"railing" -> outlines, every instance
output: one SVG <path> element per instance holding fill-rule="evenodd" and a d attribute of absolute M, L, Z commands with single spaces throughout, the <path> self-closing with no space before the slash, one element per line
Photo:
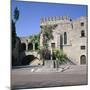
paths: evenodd
<path fill-rule="evenodd" d="M 68 61 L 75 65 L 77 64 L 75 63 L 77 63 L 75 59 L 71 57 L 66 58 L 68 59 Z"/>

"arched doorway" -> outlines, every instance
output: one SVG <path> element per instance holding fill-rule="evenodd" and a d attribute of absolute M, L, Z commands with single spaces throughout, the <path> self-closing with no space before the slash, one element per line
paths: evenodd
<path fill-rule="evenodd" d="M 85 55 L 81 55 L 80 60 L 80 64 L 86 64 L 86 56 Z"/>
<path fill-rule="evenodd" d="M 34 44 L 30 43 L 28 45 L 28 50 L 33 50 L 33 45 Z"/>
<path fill-rule="evenodd" d="M 25 56 L 22 61 L 22 65 L 29 65 L 36 57 L 33 55 L 27 55 L 29 56 Z"/>
<path fill-rule="evenodd" d="M 35 50 L 38 50 L 38 43 L 35 43 Z"/>
<path fill-rule="evenodd" d="M 21 45 L 21 50 L 24 51 L 26 50 L 26 45 L 27 44 L 23 43 Z"/>

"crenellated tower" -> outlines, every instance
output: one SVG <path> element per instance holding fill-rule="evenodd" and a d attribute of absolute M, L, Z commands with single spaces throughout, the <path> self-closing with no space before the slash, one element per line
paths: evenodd
<path fill-rule="evenodd" d="M 57 24 L 61 22 L 70 22 L 71 20 L 72 19 L 68 16 L 55 16 L 53 17 L 45 17 L 40 19 L 40 25 L 53 24 Z"/>

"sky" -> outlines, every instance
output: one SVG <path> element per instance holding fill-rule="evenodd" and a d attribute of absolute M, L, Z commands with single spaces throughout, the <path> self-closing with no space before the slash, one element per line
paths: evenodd
<path fill-rule="evenodd" d="M 64 4 L 50 3 L 34 2 L 33 2 L 18 1 L 12 0 L 12 17 L 11 17 L 13 20 L 14 10 L 17 6 L 20 12 L 19 20 L 17 21 L 16 26 L 16 30 L 17 36 L 22 37 L 28 36 L 32 35 L 37 34 L 40 32 L 40 19 L 41 17 L 56 16 L 69 16 L 72 20 L 73 18 L 73 20 L 78 18 L 82 16 L 87 16 L 87 5 L 80 5 L 68 4 Z"/>

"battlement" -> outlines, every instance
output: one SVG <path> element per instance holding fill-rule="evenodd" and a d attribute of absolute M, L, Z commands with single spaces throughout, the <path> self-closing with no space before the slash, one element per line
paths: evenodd
<path fill-rule="evenodd" d="M 71 21 L 71 18 L 68 16 L 56 16 L 52 17 L 48 17 L 42 18 L 40 19 L 40 23 L 52 22 L 56 21 L 54 22 L 59 21 L 67 21 L 65 20 Z"/>

